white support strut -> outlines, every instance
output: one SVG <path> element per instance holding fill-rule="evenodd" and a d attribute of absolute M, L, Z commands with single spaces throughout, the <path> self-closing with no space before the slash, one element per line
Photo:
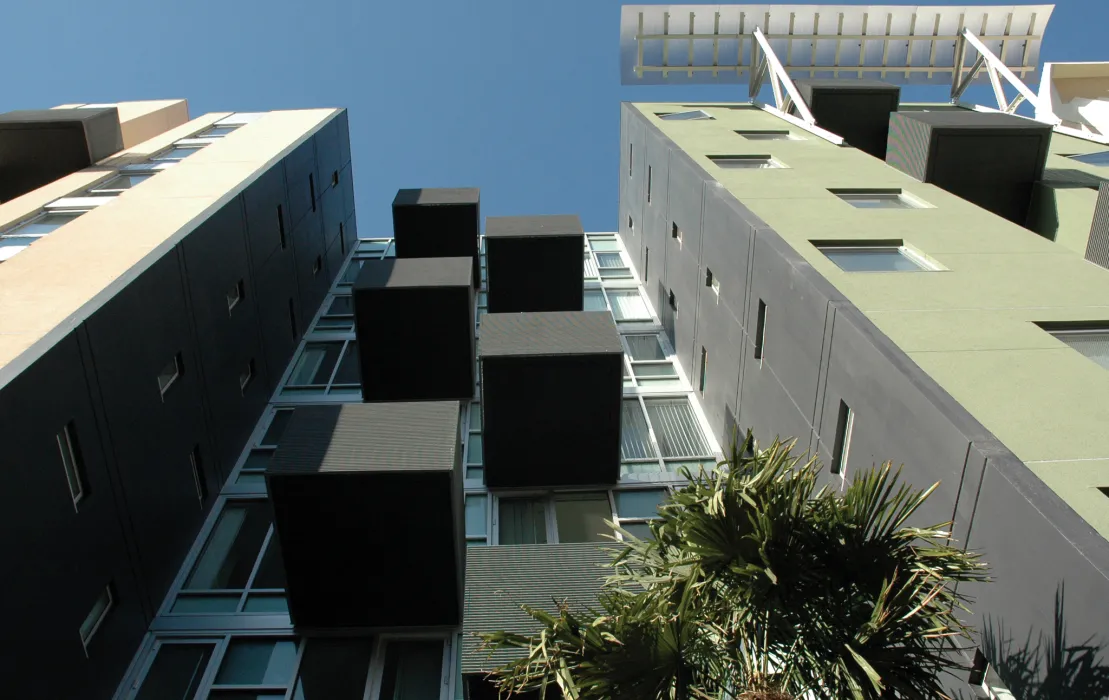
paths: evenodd
<path fill-rule="evenodd" d="M 998 111 L 1013 113 L 1022 101 L 1026 100 L 1036 108 L 1037 112 L 1041 112 L 1042 108 L 1038 96 L 1019 78 L 1010 69 L 1000 58 L 996 55 L 976 36 L 968 29 L 964 29 L 963 39 L 977 50 L 979 54 L 979 60 L 984 60 L 984 67 L 989 76 L 998 105 Z M 1003 91 L 1002 78 L 1018 91 L 1018 97 L 1011 102 L 1006 98 Z M 957 101 L 969 79 L 958 90 L 953 91 L 952 99 Z M 977 71 L 973 69 L 970 78 Z M 976 68 L 980 65 L 976 62 Z"/>
<path fill-rule="evenodd" d="M 788 107 L 784 102 L 782 91 L 783 86 L 803 122 L 809 125 L 815 125 L 816 121 L 787 72 L 785 70 L 760 28 L 756 27 L 753 33 L 754 37 L 760 48 L 769 69 L 777 110 L 784 112 Z"/>

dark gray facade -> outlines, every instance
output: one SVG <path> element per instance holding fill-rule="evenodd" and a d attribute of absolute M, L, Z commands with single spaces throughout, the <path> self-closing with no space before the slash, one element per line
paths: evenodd
<path fill-rule="evenodd" d="M 953 519 L 953 537 L 959 545 L 982 551 L 997 580 L 980 592 L 971 621 L 979 630 L 1003 628 L 1015 652 L 1054 630 L 1053 601 L 1065 589 L 1067 610 L 1068 640 L 1104 639 L 1109 612 L 1102 602 L 1109 593 L 1109 544 L 1056 495 L 779 236 L 635 110 L 623 106 L 621 232 L 630 250 L 651 248 L 647 281 L 661 316 L 666 300 L 662 293 L 674 290 L 678 308 L 674 325 L 676 351 L 688 376 L 698 376 L 702 347 L 708 354 L 708 373 L 703 399 L 705 414 L 722 445 L 728 445 L 735 429 L 750 429 L 763 444 L 777 436 L 798 438 L 798 452 L 808 449 L 830 464 L 843 405 L 854 413 L 854 428 L 845 477 L 888 459 L 904 464 L 903 477 L 919 488 L 940 481 L 940 486 L 916 519 L 922 526 Z M 664 237 L 675 222 L 684 230 L 681 248 Z M 720 284 L 719 296 L 703 282 L 708 268 Z M 652 203 L 645 200 L 647 167 L 652 167 Z M 636 232 L 626 231 L 627 215 L 635 216 Z M 642 276 L 646 255 L 641 252 L 635 262 Z M 842 482 L 826 470 L 825 479 L 834 486 Z M 629 149 L 634 155 L 630 175 L 627 161 Z"/>
<path fill-rule="evenodd" d="M 844 138 L 848 144 L 882 160 L 886 154 L 890 114 L 898 111 L 900 90 L 898 86 L 874 80 L 861 80 L 852 78 L 811 79 L 803 78 L 795 81 L 796 87 L 815 118 L 817 125 Z"/>
<path fill-rule="evenodd" d="M 489 217 L 486 223 L 486 255 L 488 271 L 488 308 L 490 313 L 504 313 L 546 311 L 582 311 L 584 231 L 577 215 L 554 215 L 523 217 Z"/>
<path fill-rule="evenodd" d="M 58 329 L 44 341 L 51 344 L 16 374 L 10 365 L 0 392 L 0 431 L 10 448 L 0 476 L 7 536 L 0 539 L 4 560 L 18 563 L 19 576 L 6 576 L 5 639 L 27 642 L 7 645 L 1 661 L 7 691 L 17 697 L 110 698 L 265 405 L 337 269 L 325 264 L 303 293 L 295 272 L 325 250 L 329 231 L 334 242 L 355 236 L 346 112 L 340 112 L 315 133 L 306 134 L 291 154 L 229 195 L 202 221 L 109 289 L 101 303 L 68 329 Z M 75 450 L 82 497 L 74 504 L 57 436 L 68 428 Z M 112 603 L 85 652 L 78 629 L 108 586 Z M 293 235 L 298 225 L 319 235 Z M 315 182 L 320 171 L 329 173 L 318 188 Z M 43 673 L 44 658 L 56 672 Z"/>

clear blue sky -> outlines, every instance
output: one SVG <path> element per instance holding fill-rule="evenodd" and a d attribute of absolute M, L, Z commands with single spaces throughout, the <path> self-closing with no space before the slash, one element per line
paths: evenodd
<path fill-rule="evenodd" d="M 0 43 L 0 111 L 47 107 L 68 102 L 96 102 L 187 97 L 193 116 L 210 111 L 245 111 L 330 106 L 349 107 L 360 236 L 391 232 L 389 203 L 398 187 L 481 186 L 483 215 L 579 213 L 587 230 L 613 230 L 617 226 L 619 101 L 727 101 L 745 99 L 746 88 L 733 86 L 620 87 L 618 69 L 619 2 L 612 0 L 494 0 L 405 2 L 249 0 L 173 4 L 155 0 L 99 0 L 95 2 L 10 2 L 3 9 L 4 41 Z M 1055 6 L 1040 60 L 1109 60 L 1104 31 L 1109 25 L 1109 1 L 1066 0 Z M 990 105 L 990 88 L 975 87 L 966 97 Z M 902 93 L 908 99 L 945 99 L 944 91 Z"/>

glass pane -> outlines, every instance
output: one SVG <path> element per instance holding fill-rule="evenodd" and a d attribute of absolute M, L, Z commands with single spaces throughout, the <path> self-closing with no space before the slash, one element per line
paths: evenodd
<path fill-rule="evenodd" d="M 244 612 L 252 613 L 287 614 L 289 611 L 286 597 L 282 595 L 253 594 L 248 596 L 247 602 L 244 607 Z"/>
<path fill-rule="evenodd" d="M 334 384 L 360 384 L 360 368 L 357 343 L 355 340 L 348 343 L 347 348 L 334 379 Z"/>
<path fill-rule="evenodd" d="M 584 278 L 594 279 L 598 277 L 598 271 L 597 266 L 594 262 L 592 257 L 588 252 L 584 256 Z"/>
<path fill-rule="evenodd" d="M 713 119 L 713 117 L 707 113 L 701 110 L 662 114 L 656 114 L 660 119 L 667 120 L 690 120 Z"/>
<path fill-rule="evenodd" d="M 265 470 L 272 459 L 274 449 L 254 449 L 248 455 L 243 466 L 243 470 Z"/>
<path fill-rule="evenodd" d="M 292 415 L 294 409 L 281 409 L 276 411 L 262 439 L 261 444 L 277 446 Z"/>
<path fill-rule="evenodd" d="M 615 496 L 617 513 L 620 518 L 653 518 L 658 516 L 657 507 L 667 498 L 667 491 L 663 489 L 649 489 L 650 490 L 616 491 Z"/>
<path fill-rule="evenodd" d="M 440 700 L 440 681 L 442 668 L 443 646 L 442 641 L 395 641 L 389 643 L 386 649 L 381 691 L 379 695 L 380 700 Z"/>
<path fill-rule="evenodd" d="M 275 535 L 271 537 L 255 578 L 252 583 L 252 589 L 284 589 L 286 585 L 285 571 L 278 539 Z"/>
<path fill-rule="evenodd" d="M 32 220 L 16 228 L 6 232 L 8 234 L 18 233 L 24 235 L 42 235 L 50 233 L 65 224 L 80 216 L 86 212 L 70 212 L 68 213 L 49 213 Z"/>
<path fill-rule="evenodd" d="M 375 254 L 379 255 L 384 253 L 390 242 L 391 241 L 378 239 L 379 240 L 360 240 L 358 244 L 358 253 Z"/>
<path fill-rule="evenodd" d="M 240 473 L 234 482 L 238 485 L 260 486 L 265 487 L 265 476 L 261 473 Z"/>
<path fill-rule="evenodd" d="M 263 542 L 272 522 L 272 512 L 266 501 L 229 502 L 223 510 L 185 584 L 185 589 L 244 589 Z"/>
<path fill-rule="evenodd" d="M 621 268 L 626 267 L 619 253 L 597 253 L 596 256 L 599 268 Z"/>
<path fill-rule="evenodd" d="M 709 454 L 709 449 L 692 408 L 686 398 L 679 399 L 648 399 L 644 401 L 648 416 L 663 457 L 696 456 Z"/>
<path fill-rule="evenodd" d="M 559 543 L 565 543 L 610 541 L 601 534 L 607 531 L 610 536 L 613 531 L 605 525 L 604 521 L 613 518 L 607 494 L 603 493 L 556 495 L 554 505 Z"/>
<path fill-rule="evenodd" d="M 288 384 L 292 386 L 317 385 L 326 385 L 341 351 L 343 343 L 311 343 L 306 346 L 291 374 Z"/>
<path fill-rule="evenodd" d="M 860 248 L 846 249 L 822 248 L 821 251 L 831 260 L 844 271 L 853 272 L 870 272 L 874 271 L 895 272 L 921 271 L 923 268 L 896 248 L 880 248 L 864 249 Z"/>
<path fill-rule="evenodd" d="M 607 305 L 601 290 L 585 290 L 583 300 L 583 311 L 603 311 L 607 310 Z"/>
<path fill-rule="evenodd" d="M 197 152 L 201 148 L 183 147 L 174 147 L 168 151 L 154 157 L 153 160 L 181 160 Z"/>
<path fill-rule="evenodd" d="M 601 277 L 604 279 L 630 279 L 632 276 L 631 272 L 629 268 L 610 268 L 601 270 Z"/>
<path fill-rule="evenodd" d="M 674 377 L 678 375 L 672 363 L 666 362 L 667 363 L 649 364 L 633 364 L 632 369 L 636 377 Z"/>
<path fill-rule="evenodd" d="M 467 465 L 465 473 L 465 479 L 468 480 L 484 482 L 484 471 L 482 467 L 468 466 Z"/>
<path fill-rule="evenodd" d="M 316 324 L 315 329 L 319 331 L 346 332 L 352 331 L 354 327 L 354 323 L 352 318 L 336 317 L 329 317 L 323 316 Z"/>
<path fill-rule="evenodd" d="M 119 190 L 128 189 L 150 178 L 152 174 L 128 174 L 124 173 L 110 179 L 100 184 L 93 187 L 91 191 L 112 190 Z"/>
<path fill-rule="evenodd" d="M 290 639 L 236 639 L 231 642 L 216 677 L 216 684 L 225 685 L 284 685 L 289 681 L 297 653 L 297 642 Z"/>
<path fill-rule="evenodd" d="M 641 320 L 649 320 L 650 316 L 646 304 L 637 289 L 626 289 L 624 290 L 608 290 L 608 295 L 613 307 L 613 313 L 616 321 Z"/>
<path fill-rule="evenodd" d="M 172 612 L 176 614 L 220 614 L 236 612 L 240 598 L 239 594 L 229 595 L 191 596 L 182 594 L 178 596 L 172 608 Z"/>
<path fill-rule="evenodd" d="M 235 126 L 216 126 L 202 132 L 195 137 L 199 138 L 212 138 L 225 136 L 238 128 L 236 124 Z"/>
<path fill-rule="evenodd" d="M 1080 332 L 1059 332 L 1052 334 L 1057 338 L 1069 346 L 1105 369 L 1109 369 L 1109 332 L 1100 332 L 1082 331 Z"/>
<path fill-rule="evenodd" d="M 1098 166 L 1109 166 L 1109 151 L 1101 151 L 1093 153 L 1071 156 L 1074 160 L 1088 164 Z"/>
<path fill-rule="evenodd" d="M 135 700 L 192 700 L 198 689 L 203 675 L 214 649 L 214 643 L 199 643 L 195 644 L 161 644 L 137 695 Z"/>
<path fill-rule="evenodd" d="M 485 536 L 487 532 L 486 521 L 486 507 L 487 497 L 484 495 L 466 495 L 465 500 L 466 536 Z"/>
<path fill-rule="evenodd" d="M 341 295 L 333 298 L 326 312 L 326 315 L 352 315 L 354 312 L 353 298 L 348 295 Z"/>
<path fill-rule="evenodd" d="M 789 132 L 781 131 L 783 132 L 736 132 L 748 140 L 790 140 Z"/>
<path fill-rule="evenodd" d="M 474 465 L 479 465 L 483 464 L 483 435 L 476 433 L 469 435 L 467 458 L 467 464 Z"/>
<path fill-rule="evenodd" d="M 621 523 L 621 527 L 633 536 L 641 540 L 650 540 L 654 539 L 650 530 L 650 526 L 646 523 Z"/>
<path fill-rule="evenodd" d="M 910 203 L 897 194 L 882 194 L 843 194 L 837 195 L 842 199 L 857 208 L 871 209 L 886 208 L 902 209 L 909 208 L 913 208 Z"/>
<path fill-rule="evenodd" d="M 775 162 L 768 158 L 711 158 L 712 162 L 720 168 L 729 169 L 767 169 L 779 167 Z"/>
<path fill-rule="evenodd" d="M 293 700 L 362 700 L 369 668 L 372 646 L 371 640 L 341 640 L 313 639 L 307 642 L 293 693 Z"/>
<path fill-rule="evenodd" d="M 656 457 L 654 448 L 650 441 L 647 423 L 638 400 L 623 400 L 621 411 L 621 460 L 642 459 Z"/>
<path fill-rule="evenodd" d="M 605 238 L 603 239 L 591 239 L 590 244 L 593 250 L 597 252 L 612 252 L 620 250 L 620 246 L 615 238 Z"/>
<path fill-rule="evenodd" d="M 540 499 L 499 499 L 499 541 L 501 545 L 528 544 L 543 544 L 547 542 L 546 531 L 545 502 Z"/>
<path fill-rule="evenodd" d="M 469 411 L 469 430 L 482 430 L 482 423 L 481 404 L 476 402 L 470 404 Z"/>
<path fill-rule="evenodd" d="M 39 238 L 36 237 L 16 237 L 12 238 L 0 238 L 0 262 L 11 258 L 18 253 L 23 251 Z"/>

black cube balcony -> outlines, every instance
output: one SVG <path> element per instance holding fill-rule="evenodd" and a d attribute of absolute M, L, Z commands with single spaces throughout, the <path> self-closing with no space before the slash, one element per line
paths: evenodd
<path fill-rule="evenodd" d="M 376 629 L 452 625 L 460 623 L 465 549 L 458 401 L 409 403 L 300 406 L 293 413 L 266 474 L 287 581 L 286 587 L 291 618 L 298 631 L 349 629 Z"/>
<path fill-rule="evenodd" d="M 488 303 L 488 313 L 504 313 L 550 311 L 581 311 L 583 307 L 583 264 L 584 232 L 578 216 L 574 215 L 517 217 L 488 217 L 486 223 L 486 244 Z"/>
<path fill-rule="evenodd" d="M 923 182 L 932 183 L 958 196 L 1022 226 L 1026 225 L 1036 182 L 1042 179 L 1052 132 L 1052 126 L 1012 115 L 958 109 L 941 111 L 904 111 L 890 116 L 887 163 Z"/>
<path fill-rule="evenodd" d="M 366 261 L 353 285 L 354 313 L 360 360 L 364 402 L 469 399 L 474 395 L 475 348 L 474 294 L 471 259 L 467 257 L 448 258 L 387 259 Z"/>
<path fill-rule="evenodd" d="M 123 149 L 123 142 L 117 107 L 25 110 L 0 114 L 0 202 L 7 201 L 93 164 Z"/>
<path fill-rule="evenodd" d="M 848 144 L 881 159 L 885 159 L 890 113 L 898 110 L 900 91 L 898 86 L 874 80 L 838 79 L 796 79 L 795 85 L 815 118 L 817 125 L 844 138 Z"/>
<path fill-rule="evenodd" d="M 489 487 L 594 485 L 615 483 L 619 476 L 622 381 L 622 348 L 615 324 L 608 312 L 575 312 L 488 314 L 483 317 L 479 345 L 481 367 L 485 481 Z"/>
<path fill-rule="evenodd" d="M 473 266 L 473 287 L 480 287 L 479 237 L 480 233 L 480 190 L 476 188 L 425 188 L 399 190 L 392 204 L 396 256 L 404 259 L 438 257 L 471 257 Z"/>

